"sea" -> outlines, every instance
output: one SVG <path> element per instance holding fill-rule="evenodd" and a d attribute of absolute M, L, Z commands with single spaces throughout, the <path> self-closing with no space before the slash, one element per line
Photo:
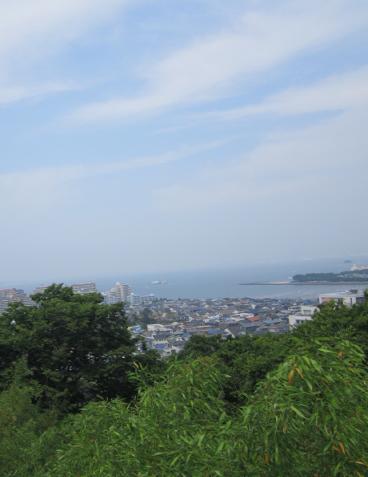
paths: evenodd
<path fill-rule="evenodd" d="M 325 285 L 241 285 L 242 283 L 259 282 L 288 281 L 296 274 L 312 272 L 339 272 L 350 269 L 353 263 L 368 263 L 368 257 L 360 257 L 350 260 L 342 258 L 311 260 L 307 259 L 288 263 L 266 263 L 243 265 L 238 267 L 203 269 L 186 271 L 147 273 L 122 273 L 104 277 L 84 276 L 77 279 L 67 277 L 53 281 L 68 283 L 84 281 L 95 281 L 99 290 L 104 291 L 109 289 L 118 281 L 129 284 L 134 293 L 141 296 L 152 294 L 160 298 L 176 299 L 183 298 L 190 299 L 205 298 L 212 299 L 229 297 L 236 298 L 248 297 L 257 299 L 270 298 L 315 300 L 321 293 L 345 291 L 349 289 L 368 289 L 368 284 L 350 285 L 343 284 Z M 11 285 L 25 290 L 30 293 L 42 283 L 19 283 Z M 51 282 L 45 280 L 42 284 Z M 6 284 L 0 283 L 0 287 Z"/>
<path fill-rule="evenodd" d="M 313 272 L 340 272 L 344 270 L 349 270 L 353 262 L 346 263 L 346 259 L 327 259 L 323 260 L 307 260 L 291 263 L 280 263 L 251 265 L 239 267 L 159 273 L 141 274 L 130 274 L 95 280 L 100 290 L 105 290 L 111 287 L 116 280 L 129 284 L 135 293 L 142 296 L 152 294 L 158 297 L 171 299 L 186 298 L 222 298 L 227 297 L 240 298 L 244 297 L 257 298 L 273 298 L 314 300 L 322 293 L 345 291 L 351 289 L 368 289 L 368 283 L 356 285 L 337 284 L 329 285 L 241 285 L 244 283 L 286 281 L 292 278 L 295 274 Z M 368 258 L 362 259 L 360 263 L 368 263 Z"/>

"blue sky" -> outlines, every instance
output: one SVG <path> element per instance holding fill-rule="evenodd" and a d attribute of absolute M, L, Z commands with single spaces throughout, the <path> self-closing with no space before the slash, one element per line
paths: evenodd
<path fill-rule="evenodd" d="M 323 257 L 368 255 L 367 187 L 368 165 L 368 5 L 366 0 L 242 0 L 189 0 L 182 2 L 171 0 L 0 0 L 0 135 L 1 281 L 55 279 L 198 268 Z"/>

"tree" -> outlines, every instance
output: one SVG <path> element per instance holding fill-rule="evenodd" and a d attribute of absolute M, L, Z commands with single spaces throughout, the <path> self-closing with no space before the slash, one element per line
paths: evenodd
<path fill-rule="evenodd" d="M 253 393 L 258 382 L 264 379 L 268 373 L 277 367 L 293 349 L 292 338 L 288 335 L 273 335 L 269 334 L 262 336 L 244 336 L 233 339 L 224 340 L 220 337 L 193 336 L 186 344 L 179 359 L 191 359 L 206 356 L 214 355 L 223 373 L 229 377 L 226 381 L 224 391 L 226 400 L 232 407 L 237 408 L 246 401 L 248 395 Z"/>
<path fill-rule="evenodd" d="M 30 379 L 42 386 L 42 392 L 38 400 L 43 407 L 55 405 L 61 412 L 77 410 L 89 401 L 101 398 L 109 399 L 119 396 L 130 400 L 134 393 L 134 385 L 129 378 L 129 374 L 133 369 L 134 358 L 135 344 L 129 333 L 124 312 L 121 304 L 113 305 L 102 304 L 102 298 L 100 294 L 79 295 L 73 293 L 72 289 L 61 285 L 52 285 L 43 293 L 32 296 L 37 306 L 27 307 L 21 304 L 12 305 L 0 318 L 0 364 L 4 387 L 11 373 L 13 363 L 23 357 L 31 374 Z"/>
<path fill-rule="evenodd" d="M 223 340 L 221 336 L 214 336 L 210 337 L 198 335 L 193 335 L 185 345 L 183 349 L 180 354 L 180 358 L 188 359 L 186 358 L 194 359 L 203 356 L 209 356 L 215 353 L 221 348 L 223 344 Z"/>

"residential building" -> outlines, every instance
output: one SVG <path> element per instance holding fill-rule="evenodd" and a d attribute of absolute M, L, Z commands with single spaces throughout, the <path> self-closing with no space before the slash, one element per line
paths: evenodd
<path fill-rule="evenodd" d="M 113 304 L 123 302 L 127 302 L 129 297 L 132 293 L 131 288 L 127 285 L 119 282 L 115 282 L 117 283 L 106 293 L 106 302 L 109 304 Z"/>
<path fill-rule="evenodd" d="M 42 285 L 38 287 L 31 293 L 34 294 L 44 293 L 44 291 L 51 285 Z"/>
<path fill-rule="evenodd" d="M 93 282 L 86 282 L 84 283 L 78 283 L 70 285 L 71 289 L 72 288 L 74 293 L 81 294 L 97 293 L 98 291 L 95 283 Z M 33 291 L 33 294 L 42 293 L 49 287 L 52 285 L 42 285 L 38 287 Z"/>
<path fill-rule="evenodd" d="M 95 283 L 93 282 L 87 282 L 85 283 L 80 283 L 71 285 L 72 288 L 74 293 L 85 295 L 83 294 L 96 293 L 97 293 L 97 288 Z"/>
<path fill-rule="evenodd" d="M 129 296 L 129 302 L 131 306 L 136 307 L 141 305 L 142 303 L 142 298 L 139 296 L 133 293 L 132 292 Z"/>
<path fill-rule="evenodd" d="M 301 305 L 298 313 L 296 314 L 289 315 L 288 319 L 289 323 L 289 329 L 291 330 L 295 328 L 297 326 L 305 322 L 305 321 L 309 321 L 313 319 L 314 314 L 318 312 L 319 308 L 315 306 L 309 305 Z"/>
<path fill-rule="evenodd" d="M 351 268 L 350 270 L 354 272 L 355 271 L 368 271 L 368 265 L 362 265 L 354 264 Z"/>
<path fill-rule="evenodd" d="M 330 302 L 340 303 L 346 306 L 351 307 L 356 304 L 360 304 L 365 302 L 365 296 L 363 291 L 359 290 L 349 290 L 351 291 L 339 292 L 335 293 L 323 294 L 319 296 L 319 304 L 324 304 Z"/>
<path fill-rule="evenodd" d="M 154 294 L 148 294 L 150 295 L 143 296 L 141 297 L 141 301 L 142 305 L 146 306 L 147 305 L 152 305 L 157 299 Z"/>
<path fill-rule="evenodd" d="M 14 303 L 22 303 L 27 306 L 31 306 L 34 304 L 30 298 L 23 290 L 19 289 L 12 288 L 10 289 L 0 289 L 0 314 L 4 312 L 7 308 L 9 304 Z"/>

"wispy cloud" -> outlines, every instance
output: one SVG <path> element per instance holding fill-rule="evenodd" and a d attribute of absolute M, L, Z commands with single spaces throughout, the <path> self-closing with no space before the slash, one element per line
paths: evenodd
<path fill-rule="evenodd" d="M 34 72 L 35 67 L 40 61 L 48 58 L 73 42 L 95 26 L 102 24 L 121 8 L 130 5 L 135 0 L 12 0 L 11 2 L 0 0 L 0 104 L 15 102 L 27 98 L 36 97 L 68 91 L 78 86 L 69 79 L 45 82 L 42 78 L 35 80 L 28 80 Z"/>
<path fill-rule="evenodd" d="M 49 83 L 34 85 L 5 86 L 0 85 L 0 105 L 4 105 L 30 99 L 39 99 L 50 95 L 79 90 L 82 86 L 71 82 L 60 83 L 54 82 L 56 83 Z"/>
<path fill-rule="evenodd" d="M 49 52 L 50 48 L 55 48 L 71 41 L 82 34 L 92 26 L 100 23 L 109 18 L 119 8 L 132 2 L 128 0 L 106 0 L 102 2 L 98 0 L 56 0 L 51 2 L 47 0 L 13 0 L 12 2 L 0 1 L 0 60 L 5 61 L 18 52 L 28 51 L 37 57 Z"/>
<path fill-rule="evenodd" d="M 349 112 L 318 125 L 311 126 L 287 133 L 272 134 L 249 153 L 240 158 L 234 158 L 223 165 L 202 171 L 189 183 L 178 182 L 156 192 L 157 203 L 161 210 L 173 210 L 177 213 L 192 213 L 196 211 L 201 214 L 205 210 L 216 208 L 220 206 L 244 207 L 244 211 L 249 211 L 256 202 L 258 208 L 262 202 L 276 200 L 282 194 L 286 194 L 288 205 L 291 209 L 295 196 L 302 196 L 305 200 L 317 194 L 344 198 L 347 202 L 346 208 L 354 206 L 348 199 L 348 194 L 341 194 L 341 182 L 348 181 L 345 187 L 351 189 L 351 181 L 362 182 L 368 172 L 366 157 L 368 142 L 365 125 L 368 120 L 368 108 Z M 323 183 L 324 190 L 318 191 L 317 183 Z M 306 201 L 304 213 L 309 209 Z M 338 184 L 333 182 L 339 177 Z"/>
<path fill-rule="evenodd" d="M 124 159 L 119 161 L 103 161 L 92 164 L 77 164 L 60 166 L 36 168 L 17 171 L 0 173 L 0 201 L 2 209 L 12 211 L 16 205 L 20 210 L 23 206 L 28 212 L 32 205 L 48 209 L 53 206 L 52 197 L 58 196 L 58 192 L 65 188 L 65 184 L 86 179 L 92 177 L 122 173 L 138 169 L 158 167 L 173 162 L 186 159 L 199 154 L 222 147 L 229 140 L 223 141 L 219 140 L 192 146 L 184 146 L 162 154 Z"/>
<path fill-rule="evenodd" d="M 333 111 L 342 111 L 365 107 L 368 103 L 368 66 L 361 69 L 343 74 L 331 76 L 311 85 L 300 88 L 290 88 L 277 94 L 268 97 L 258 104 L 221 111 L 217 111 L 201 114 L 202 118 L 218 120 L 235 120 L 252 115 L 259 114 L 293 115 Z"/>
<path fill-rule="evenodd" d="M 155 114 L 165 109 L 175 106 L 213 99 L 229 92 L 228 88 L 233 86 L 238 80 L 250 80 L 257 74 L 264 72 L 308 50 L 320 47 L 334 41 L 366 24 L 368 17 L 368 9 L 356 7 L 346 0 L 331 0 L 327 2 L 303 1 L 296 3 L 284 2 L 284 8 L 254 11 L 245 13 L 243 17 L 235 21 L 232 27 L 213 35 L 201 38 L 188 46 L 177 50 L 162 60 L 143 70 L 143 77 L 146 81 L 146 89 L 138 96 L 134 98 L 117 97 L 104 101 L 87 104 L 70 114 L 73 120 L 79 122 L 99 121 L 130 117 L 132 115 Z"/>

